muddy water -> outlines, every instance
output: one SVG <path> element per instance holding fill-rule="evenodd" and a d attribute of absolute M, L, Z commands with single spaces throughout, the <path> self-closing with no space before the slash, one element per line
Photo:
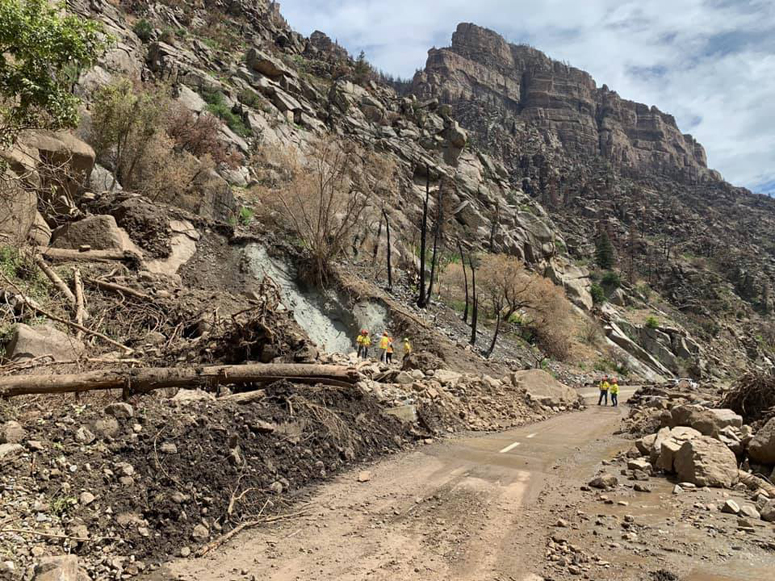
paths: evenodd
<path fill-rule="evenodd" d="M 383 306 L 369 302 L 361 302 L 351 306 L 344 297 L 332 290 L 323 291 L 301 285 L 298 280 L 298 274 L 294 265 L 287 261 L 270 256 L 262 245 L 251 244 L 244 249 L 254 276 L 260 280 L 265 276 L 271 277 L 280 288 L 284 305 L 293 312 L 294 318 L 320 348 L 328 352 L 349 353 L 355 350 L 355 338 L 361 328 L 371 329 L 372 334 L 382 333 L 388 323 L 388 312 Z"/>

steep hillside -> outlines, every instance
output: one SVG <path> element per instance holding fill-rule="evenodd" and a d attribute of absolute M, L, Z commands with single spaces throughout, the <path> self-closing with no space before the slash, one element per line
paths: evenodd
<path fill-rule="evenodd" d="M 738 347 L 732 360 L 750 357 L 768 363 L 756 343 L 771 351 L 772 331 L 768 318 L 773 308 L 771 290 L 775 276 L 775 202 L 724 182 L 719 173 L 707 168 L 704 149 L 693 137 L 681 133 L 673 117 L 653 107 L 625 100 L 604 85 L 599 88 L 588 73 L 553 60 L 534 48 L 509 44 L 495 32 L 470 24 L 460 24 L 452 37 L 451 47 L 430 50 L 426 67 L 415 76 L 411 91 L 423 99 L 434 98 L 451 107 L 454 115 L 470 133 L 472 141 L 507 167 L 512 186 L 542 203 L 559 226 L 571 258 L 577 263 L 592 259 L 595 239 L 605 230 L 618 252 L 618 268 L 632 285 L 642 280 L 658 291 L 678 313 L 674 315 L 709 343 L 723 336 Z"/>

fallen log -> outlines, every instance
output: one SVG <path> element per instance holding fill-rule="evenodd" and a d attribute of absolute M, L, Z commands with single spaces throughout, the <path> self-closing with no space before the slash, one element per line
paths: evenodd
<path fill-rule="evenodd" d="M 259 383 L 264 384 L 282 380 L 312 384 L 319 383 L 340 386 L 353 386 L 361 377 L 355 369 L 341 366 L 310 364 L 246 364 L 183 368 L 147 368 L 100 370 L 75 374 L 42 376 L 38 375 L 0 377 L 0 398 L 6 399 L 20 395 L 73 393 L 100 390 L 121 389 L 130 394 L 146 393 L 160 388 L 179 387 L 194 388 L 233 384 Z"/>
<path fill-rule="evenodd" d="M 74 268 L 73 275 L 76 303 L 75 323 L 83 327 L 85 322 L 87 313 L 86 313 L 83 282 L 81 276 L 79 268 Z M 83 336 L 83 332 L 79 330 L 76 335 L 76 339 L 81 340 Z"/>
<path fill-rule="evenodd" d="M 75 261 L 99 262 L 122 261 L 136 262 L 138 263 L 142 261 L 142 257 L 133 252 L 117 250 L 91 250 L 83 251 L 70 249 L 48 248 L 42 254 L 43 257 L 50 260 Z"/>

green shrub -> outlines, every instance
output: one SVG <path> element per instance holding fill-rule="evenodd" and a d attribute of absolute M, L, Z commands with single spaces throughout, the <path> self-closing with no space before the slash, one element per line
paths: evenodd
<path fill-rule="evenodd" d="M 242 118 L 231 110 L 225 102 L 225 96 L 222 91 L 203 88 L 200 93 L 207 104 L 207 111 L 224 121 L 233 132 L 242 137 L 248 137 L 253 134 L 245 124 Z"/>
<path fill-rule="evenodd" d="M 173 44 L 175 40 L 176 34 L 175 30 L 169 27 L 165 27 L 162 31 L 159 37 L 159 41 L 169 44 Z"/>
<path fill-rule="evenodd" d="M 133 27 L 133 31 L 143 43 L 148 42 L 152 38 L 153 34 L 153 27 L 149 21 L 143 18 L 136 22 Z"/>
<path fill-rule="evenodd" d="M 601 282 L 604 288 L 610 291 L 618 289 L 621 285 L 621 278 L 619 274 L 612 271 L 607 271 L 602 277 Z"/>
<path fill-rule="evenodd" d="M 614 248 L 607 233 L 603 232 L 595 241 L 596 246 L 595 255 L 598 266 L 603 269 L 609 269 L 613 268 L 615 261 Z"/>
<path fill-rule="evenodd" d="M 255 212 L 250 208 L 242 206 L 239 212 L 239 220 L 240 224 L 244 226 L 248 226 L 252 221 L 254 217 Z"/>
<path fill-rule="evenodd" d="M 597 283 L 593 283 L 590 289 L 590 293 L 595 304 L 601 304 L 606 302 L 606 294 L 603 288 Z"/>
<path fill-rule="evenodd" d="M 653 316 L 649 316 L 647 319 L 645 324 L 647 328 L 654 330 L 659 328 L 659 322 L 657 318 Z"/>

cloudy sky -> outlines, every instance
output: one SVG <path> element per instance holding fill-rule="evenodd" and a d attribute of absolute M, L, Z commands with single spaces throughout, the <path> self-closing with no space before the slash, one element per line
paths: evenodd
<path fill-rule="evenodd" d="M 775 0 L 542 0 L 282 0 L 281 12 L 295 29 L 307 35 L 319 28 L 355 54 L 362 50 L 377 68 L 407 78 L 424 65 L 428 48 L 448 46 L 457 22 L 472 22 L 496 30 L 511 42 L 523 42 L 590 72 L 601 86 L 605 83 L 624 97 L 657 106 L 676 117 L 682 132 L 691 133 L 706 147 L 710 166 L 721 171 L 727 180 L 760 192 L 775 193 Z"/>

